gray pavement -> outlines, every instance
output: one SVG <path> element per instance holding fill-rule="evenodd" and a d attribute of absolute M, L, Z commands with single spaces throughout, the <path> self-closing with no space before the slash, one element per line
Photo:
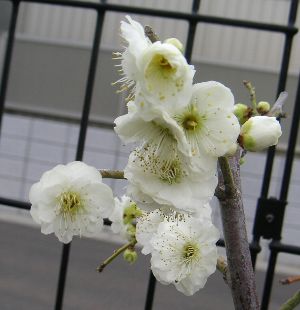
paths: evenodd
<path fill-rule="evenodd" d="M 54 304 L 61 249 L 61 244 L 52 236 L 44 236 L 36 228 L 0 221 L 0 310 L 41 310 L 54 309 Z M 139 310 L 143 309 L 146 294 L 149 271 L 149 258 L 140 254 L 137 263 L 131 266 L 127 264 L 120 258 L 107 267 L 101 275 L 95 271 L 97 264 L 111 254 L 116 247 L 115 244 L 88 239 L 75 239 L 72 244 L 69 269 L 65 294 L 64 310 L 114 310 L 122 309 Z M 172 286 L 157 285 L 153 310 L 170 309 L 174 310 L 187 309 L 213 310 L 218 309 L 233 309 L 230 294 L 219 273 L 215 273 L 209 280 L 205 288 L 191 297 L 185 297 Z M 298 289 L 300 285 L 282 286 L 278 283 L 278 279 L 286 275 L 277 275 L 273 289 L 271 310 L 275 309 Z M 260 291 L 263 284 L 263 272 L 257 272 L 258 286 Z"/>

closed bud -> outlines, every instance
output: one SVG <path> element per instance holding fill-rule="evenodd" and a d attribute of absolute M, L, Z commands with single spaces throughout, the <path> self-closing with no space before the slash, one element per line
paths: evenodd
<path fill-rule="evenodd" d="M 128 224 L 132 224 L 134 220 L 138 217 L 142 215 L 142 212 L 133 201 L 128 207 L 124 209 L 123 219 L 123 223 L 126 225 Z"/>
<path fill-rule="evenodd" d="M 135 262 L 137 260 L 138 256 L 135 250 L 129 248 L 124 251 L 123 256 L 126 261 L 131 264 Z"/>
<path fill-rule="evenodd" d="M 259 114 L 263 115 L 267 114 L 270 110 L 270 104 L 268 102 L 264 101 L 260 101 L 257 105 L 257 110 Z"/>
<path fill-rule="evenodd" d="M 170 44 L 174 46 L 180 51 L 183 53 L 184 52 L 184 48 L 182 43 L 176 38 L 170 38 L 166 39 L 164 43 L 166 43 Z"/>
<path fill-rule="evenodd" d="M 241 125 L 245 123 L 251 116 L 253 110 L 246 105 L 241 103 L 237 103 L 239 104 L 234 105 L 234 113 L 237 118 L 238 118 L 239 122 Z"/>
<path fill-rule="evenodd" d="M 280 124 L 275 117 L 261 116 L 250 117 L 250 119 L 244 123 L 241 129 L 239 140 L 240 143 L 243 148 L 249 151 L 260 151 L 264 149 L 277 144 L 278 140 L 282 133 Z"/>

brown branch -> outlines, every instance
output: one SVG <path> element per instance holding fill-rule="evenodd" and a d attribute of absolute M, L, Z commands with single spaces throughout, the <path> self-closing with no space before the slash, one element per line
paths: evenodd
<path fill-rule="evenodd" d="M 288 284 L 292 284 L 296 282 L 300 281 L 300 275 L 296 275 L 298 276 L 291 276 L 287 278 L 283 279 L 280 280 L 280 283 L 284 285 Z"/>
<path fill-rule="evenodd" d="M 242 310 L 255 310 L 259 309 L 259 304 L 256 289 L 255 279 L 252 265 L 247 236 L 241 191 L 241 185 L 239 165 L 239 150 L 234 157 L 226 158 L 227 164 L 224 159 L 219 160 L 219 183 L 220 187 L 225 189 L 225 198 L 220 200 L 221 212 L 228 266 L 228 270 L 230 275 L 230 286 L 235 307 L 235 309 Z"/>
<path fill-rule="evenodd" d="M 112 170 L 102 169 L 98 171 L 101 173 L 101 174 L 103 178 L 120 179 L 127 179 L 124 176 L 124 171 L 120 170 Z"/>

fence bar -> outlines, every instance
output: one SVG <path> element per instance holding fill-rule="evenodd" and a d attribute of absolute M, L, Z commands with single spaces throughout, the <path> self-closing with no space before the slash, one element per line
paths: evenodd
<path fill-rule="evenodd" d="M 277 93 L 277 97 L 280 92 L 284 90 L 286 86 L 287 77 L 288 73 L 288 69 L 290 58 L 293 39 L 293 34 L 289 33 L 286 33 L 283 54 L 282 58 L 280 74 L 278 84 Z M 267 198 L 271 179 L 273 163 L 274 161 L 276 147 L 274 146 L 269 148 L 265 167 L 264 178 L 263 184 L 261 192 L 261 197 Z M 296 20 L 298 5 L 298 0 L 292 0 L 290 7 L 288 23 L 290 25 L 294 25 Z"/>
<path fill-rule="evenodd" d="M 7 42 L 4 59 L 2 74 L 1 78 L 0 91 L 0 136 L 1 134 L 2 121 L 3 115 L 5 102 L 9 76 L 11 62 L 14 44 L 14 40 L 16 28 L 17 20 L 19 9 L 19 0 L 15 1 L 12 1 L 12 9 L 9 27 Z"/>
<path fill-rule="evenodd" d="M 297 92 L 296 99 L 294 107 L 292 123 L 289 138 L 288 148 L 285 163 L 284 171 L 282 180 L 281 185 L 280 200 L 286 201 L 288 195 L 288 191 L 292 170 L 293 161 L 294 157 L 297 140 L 297 135 L 299 126 L 300 114 L 300 75 L 299 75 Z M 274 273 L 274 269 L 272 265 L 269 264 L 264 288 L 263 301 L 262 305 L 267 306 L 269 302 L 271 294 L 272 287 L 273 277 L 267 275 L 270 273 Z M 296 247 L 292 248 L 289 246 L 285 246 L 280 243 L 277 239 L 278 242 L 276 247 L 273 243 L 270 244 L 271 256 L 277 256 L 278 250 L 282 251 L 282 249 L 288 249 L 300 252 Z M 280 231 L 282 230 L 283 218 L 281 218 Z M 285 205 L 283 204 L 284 212 L 285 210 Z"/>
<path fill-rule="evenodd" d="M 267 272 L 265 280 L 265 282 L 263 294 L 261 305 L 261 310 L 267 310 L 268 308 L 269 303 L 270 299 L 272 286 L 274 275 L 276 265 L 277 257 L 278 252 L 273 250 L 270 255 L 269 259 Z"/>
<path fill-rule="evenodd" d="M 290 245 L 281 243 L 280 241 L 275 241 L 271 242 L 270 246 L 269 246 L 271 250 L 274 250 L 278 252 L 282 252 L 284 253 L 291 254 L 300 255 L 300 247 L 298 246 Z"/>
<path fill-rule="evenodd" d="M 156 284 L 156 280 L 151 271 L 150 274 L 148 284 L 147 295 L 145 305 L 145 310 L 151 310 L 153 305 L 154 296 Z"/>
<path fill-rule="evenodd" d="M 86 89 L 83 108 L 79 134 L 77 146 L 76 156 L 76 160 L 82 160 L 83 156 L 89 117 L 90 110 L 94 84 L 97 66 L 99 49 L 101 38 L 103 24 L 104 18 L 104 12 L 97 12 L 97 16 L 96 25 L 91 56 L 88 75 L 87 80 Z M 63 249 L 62 253 L 61 262 L 58 285 L 56 297 L 56 303 L 55 310 L 61 310 L 62 308 L 64 291 L 68 265 L 71 243 L 63 245 Z"/>
<path fill-rule="evenodd" d="M 197 22 L 195 21 L 189 21 L 189 24 L 187 36 L 187 41 L 186 45 L 185 56 L 187 60 L 188 63 L 190 63 L 192 55 L 193 48 L 194 42 L 197 26 Z M 201 0 L 193 0 L 192 7 L 192 14 L 194 14 L 196 15 L 199 9 Z"/>
<path fill-rule="evenodd" d="M 137 14 L 143 15 L 147 15 L 191 21 L 215 24 L 252 29 L 262 30 L 274 32 L 291 33 L 295 34 L 298 31 L 296 27 L 289 25 L 283 25 L 260 22 L 248 21 L 236 19 L 228 18 L 224 18 L 216 16 L 210 16 L 198 14 L 193 14 L 181 12 L 171 11 L 156 9 L 149 8 L 135 7 L 123 5 L 119 5 L 102 3 L 88 2 L 69 0 L 22 0 L 22 2 L 30 3 L 53 4 L 51 5 L 70 6 L 80 8 L 94 9 L 103 12 L 107 11 Z M 10 0 L 0 0 L 1 1 L 12 1 Z"/>

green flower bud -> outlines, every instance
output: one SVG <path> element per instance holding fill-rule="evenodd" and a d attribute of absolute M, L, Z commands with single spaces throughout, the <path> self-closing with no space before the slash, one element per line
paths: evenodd
<path fill-rule="evenodd" d="M 123 256 L 126 261 L 131 264 L 135 262 L 137 260 L 138 256 L 135 250 L 129 248 L 124 251 Z"/>
<path fill-rule="evenodd" d="M 241 125 L 243 124 L 251 117 L 252 113 L 252 109 L 247 106 L 247 105 L 241 103 L 237 103 L 239 104 L 234 105 L 234 113 L 237 118 L 238 118 L 239 122 Z"/>
<path fill-rule="evenodd" d="M 259 114 L 263 115 L 267 114 L 270 110 L 270 104 L 268 102 L 264 101 L 260 101 L 257 105 L 257 110 Z"/>
<path fill-rule="evenodd" d="M 177 49 L 183 53 L 184 52 L 184 48 L 182 43 L 176 38 L 169 38 L 165 40 L 165 43 L 171 44 L 177 48 Z"/>
<path fill-rule="evenodd" d="M 124 209 L 123 220 L 123 222 L 125 225 L 130 224 L 138 217 L 142 215 L 142 212 L 133 201 L 128 207 Z"/>

